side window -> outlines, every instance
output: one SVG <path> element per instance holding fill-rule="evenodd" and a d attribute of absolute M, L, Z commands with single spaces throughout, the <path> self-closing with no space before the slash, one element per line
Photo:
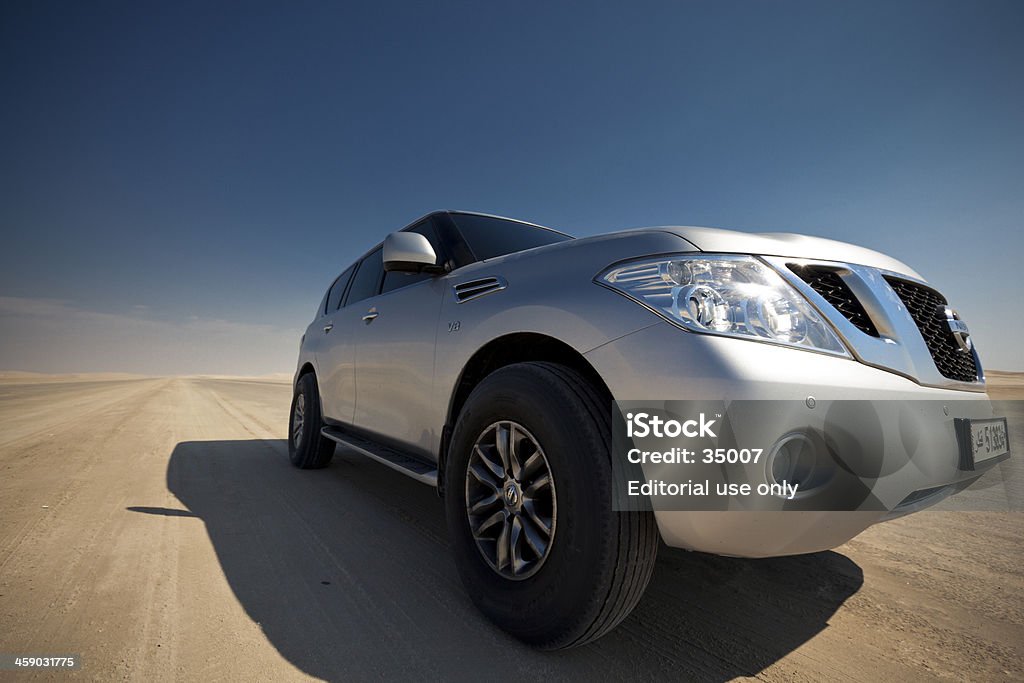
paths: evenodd
<path fill-rule="evenodd" d="M 317 310 L 316 318 L 323 316 L 327 307 L 327 303 L 330 297 L 331 289 L 329 288 L 324 294 Z"/>
<path fill-rule="evenodd" d="M 351 266 L 340 275 L 332 286 L 327 299 L 326 308 L 322 313 L 330 314 L 339 308 L 345 289 L 351 279 L 355 266 Z"/>
<path fill-rule="evenodd" d="M 351 286 L 345 302 L 346 306 L 363 300 L 376 295 L 380 285 L 383 273 L 382 248 L 378 248 L 364 258 L 360 263 L 353 278 Z"/>
<path fill-rule="evenodd" d="M 382 293 L 387 292 L 425 280 L 431 279 L 432 274 L 426 273 L 413 273 L 392 271 L 385 273 L 382 289 Z M 438 257 L 439 262 L 443 262 L 444 255 L 438 235 L 431 222 L 427 220 L 420 223 L 408 230 L 422 235 L 427 238 Z"/>

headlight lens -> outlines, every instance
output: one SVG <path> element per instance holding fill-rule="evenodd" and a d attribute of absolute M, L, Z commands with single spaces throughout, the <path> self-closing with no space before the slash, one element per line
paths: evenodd
<path fill-rule="evenodd" d="M 832 330 L 803 297 L 772 268 L 752 256 L 705 254 L 701 253 L 639 260 L 613 266 L 599 276 L 596 280 L 623 293 L 689 330 L 752 339 L 844 355 L 848 355 L 843 345 Z"/>

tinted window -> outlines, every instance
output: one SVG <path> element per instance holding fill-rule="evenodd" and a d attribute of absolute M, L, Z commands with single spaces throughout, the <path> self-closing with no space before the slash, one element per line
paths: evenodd
<path fill-rule="evenodd" d="M 344 305 L 350 305 L 376 295 L 380 284 L 383 273 L 382 248 L 379 247 L 361 261 L 352 283 Z"/>
<path fill-rule="evenodd" d="M 571 239 L 569 236 L 550 230 L 503 219 L 465 214 L 451 214 L 452 218 L 477 258 L 482 260 Z"/>
<path fill-rule="evenodd" d="M 383 281 L 382 292 L 387 292 L 431 278 L 433 275 L 429 273 L 413 273 L 392 271 L 386 273 Z M 425 221 L 409 229 L 408 232 L 415 232 L 427 238 L 440 262 L 443 262 L 444 254 L 437 234 L 430 221 Z"/>
<path fill-rule="evenodd" d="M 324 315 L 328 300 L 330 295 L 331 289 L 329 288 L 324 294 L 317 310 L 316 316 L 319 317 Z"/>
<path fill-rule="evenodd" d="M 325 313 L 330 313 L 338 309 L 346 287 L 354 271 L 354 266 L 351 266 L 339 276 L 331 288 L 327 300 Z"/>

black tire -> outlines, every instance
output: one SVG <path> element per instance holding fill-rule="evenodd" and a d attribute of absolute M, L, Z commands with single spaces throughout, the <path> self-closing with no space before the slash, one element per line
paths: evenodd
<path fill-rule="evenodd" d="M 483 613 L 505 631 L 530 644 L 547 650 L 579 646 L 602 636 L 626 617 L 638 602 L 649 581 L 657 553 L 658 534 L 652 513 L 612 511 L 610 405 L 582 376 L 567 367 L 551 363 L 531 362 L 507 366 L 486 377 L 472 392 L 456 422 L 446 467 L 446 514 L 457 567 L 470 598 Z M 520 581 L 501 575 L 485 557 L 472 532 L 466 505 L 469 457 L 477 440 L 491 425 L 509 419 L 526 428 L 542 448 L 554 483 L 558 513 L 549 551 L 535 573 Z"/>
<path fill-rule="evenodd" d="M 288 436 L 289 456 L 292 463 L 300 469 L 316 469 L 325 467 L 330 463 L 335 451 L 335 442 L 321 436 L 322 420 L 318 388 L 314 375 L 310 373 L 301 377 L 297 382 L 289 415 L 289 429 Z M 303 408 L 303 415 L 301 432 L 296 439 L 296 409 L 301 401 Z"/>

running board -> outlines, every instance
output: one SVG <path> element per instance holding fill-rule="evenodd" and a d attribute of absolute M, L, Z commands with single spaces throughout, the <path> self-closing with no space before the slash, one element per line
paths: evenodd
<path fill-rule="evenodd" d="M 397 450 L 353 435 L 336 428 L 324 427 L 321 432 L 323 436 L 360 453 L 416 480 L 436 488 L 438 483 L 438 472 L 436 466 L 405 454 Z"/>

